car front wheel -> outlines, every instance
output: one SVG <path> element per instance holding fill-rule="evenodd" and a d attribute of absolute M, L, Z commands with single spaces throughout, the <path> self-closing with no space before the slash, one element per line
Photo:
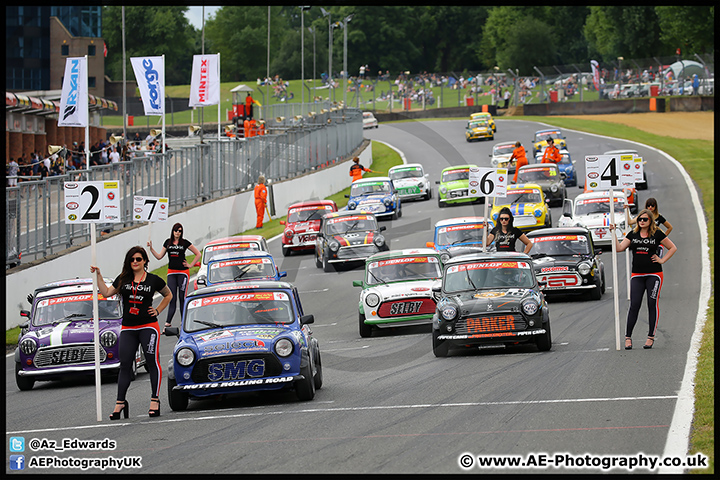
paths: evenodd
<path fill-rule="evenodd" d="M 295 390 L 300 401 L 308 401 L 313 399 L 315 395 L 315 383 L 312 374 L 310 362 L 308 361 L 307 365 L 300 370 L 300 373 L 305 379 L 295 382 Z"/>
<path fill-rule="evenodd" d="M 548 321 L 544 326 L 546 333 L 541 335 L 537 337 L 536 342 L 537 348 L 538 346 L 539 351 L 548 351 L 551 349 L 552 343 L 550 325 Z"/>
<path fill-rule="evenodd" d="M 359 328 L 359 333 L 362 338 L 366 338 L 371 337 L 372 333 L 372 326 L 365 323 L 366 318 L 364 314 L 359 313 L 359 320 L 358 324 Z"/>
<path fill-rule="evenodd" d="M 440 332 L 437 330 L 433 330 L 432 335 L 432 340 L 433 352 L 436 357 L 447 357 L 449 350 L 449 346 L 445 340 L 439 340 Z"/>
<path fill-rule="evenodd" d="M 21 370 L 20 363 L 16 362 L 15 365 L 15 374 L 16 384 L 18 388 L 22 391 L 27 391 L 32 389 L 34 385 L 35 381 L 32 377 L 25 377 L 18 375 Z"/>
<path fill-rule="evenodd" d="M 173 390 L 173 388 L 177 385 L 176 380 L 172 378 L 168 378 L 167 382 L 168 386 L 168 397 L 170 408 L 174 411 L 183 411 L 187 409 L 189 401 L 189 397 L 187 393 L 182 392 Z"/>

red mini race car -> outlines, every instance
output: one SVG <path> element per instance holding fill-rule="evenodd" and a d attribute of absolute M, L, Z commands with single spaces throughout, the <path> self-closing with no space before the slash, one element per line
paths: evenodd
<path fill-rule="evenodd" d="M 285 227 L 282 239 L 282 252 L 285 257 L 294 251 L 309 251 L 314 250 L 317 232 L 319 231 L 322 216 L 328 213 L 339 211 L 335 202 L 331 200 L 313 200 L 301 202 L 294 204 L 289 207 L 286 221 L 279 221 Z"/>

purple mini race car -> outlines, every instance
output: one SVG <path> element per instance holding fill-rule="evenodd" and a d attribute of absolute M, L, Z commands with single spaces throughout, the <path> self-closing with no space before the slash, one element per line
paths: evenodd
<path fill-rule="evenodd" d="M 31 390 L 37 380 L 57 380 L 70 375 L 93 375 L 95 367 L 92 278 L 60 281 L 48 284 L 38 288 L 26 298 L 31 305 L 31 311 L 21 310 L 21 316 L 29 319 L 21 325 L 21 334 L 15 354 L 15 372 L 16 384 L 20 390 Z M 106 299 L 98 293 L 99 345 L 101 373 L 111 373 L 117 375 L 120 365 L 118 350 L 118 340 L 121 328 L 122 314 L 121 302 L 118 294 Z M 133 370 L 133 379 L 139 367 L 146 363 L 139 348 Z M 107 285 L 112 280 L 104 279 Z"/>

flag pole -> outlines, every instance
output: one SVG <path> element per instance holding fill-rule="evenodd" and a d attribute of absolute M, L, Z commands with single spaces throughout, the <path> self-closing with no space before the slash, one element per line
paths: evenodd
<path fill-rule="evenodd" d="M 163 185 L 163 197 L 167 197 L 166 188 L 167 175 L 166 160 L 166 122 L 165 115 L 166 117 L 165 102 L 165 86 L 163 83 L 162 108 L 162 153 L 163 157 L 162 164 L 163 173 L 162 171 Z M 163 63 L 163 82 L 165 82 L 165 54 L 162 55 Z"/>

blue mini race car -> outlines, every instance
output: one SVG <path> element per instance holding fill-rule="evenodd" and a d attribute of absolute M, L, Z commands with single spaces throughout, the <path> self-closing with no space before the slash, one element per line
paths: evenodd
<path fill-rule="evenodd" d="M 226 283 L 203 288 L 187 294 L 181 327 L 167 327 L 164 334 L 178 336 L 168 368 L 168 394 L 170 407 L 176 411 L 186 410 L 191 398 L 266 390 L 293 389 L 300 400 L 313 400 L 316 389 L 321 388 L 323 380 L 319 345 L 308 326 L 315 321 L 313 315 L 304 315 L 297 288 L 287 282 L 260 281 Z"/>
<path fill-rule="evenodd" d="M 352 183 L 350 195 L 346 195 L 348 199 L 347 209 L 350 211 L 360 211 L 372 213 L 378 218 L 389 217 L 396 219 L 402 217 L 401 200 L 392 180 L 388 177 L 371 177 L 357 180 Z"/>

